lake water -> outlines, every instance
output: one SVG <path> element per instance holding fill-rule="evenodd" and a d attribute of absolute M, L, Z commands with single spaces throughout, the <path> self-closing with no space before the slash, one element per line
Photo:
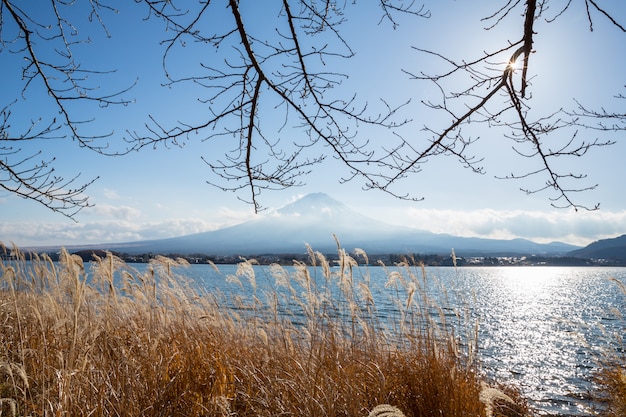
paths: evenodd
<path fill-rule="evenodd" d="M 594 372 L 597 368 L 597 361 L 609 349 L 617 349 L 616 342 L 626 335 L 626 325 L 620 314 L 626 313 L 626 298 L 614 279 L 626 284 L 626 268 L 524 267 L 427 267 L 425 280 L 419 267 L 408 271 L 420 277 L 426 294 L 444 308 L 443 312 L 453 325 L 466 326 L 467 322 L 478 323 L 477 351 L 482 372 L 497 381 L 517 385 L 540 414 L 558 416 L 586 416 L 591 414 Z M 241 285 L 234 283 L 226 277 L 236 275 L 235 265 L 219 265 L 219 274 L 210 265 L 192 265 L 179 273 L 191 278 L 209 292 L 219 291 L 225 294 L 250 294 L 250 282 L 240 276 Z M 359 267 L 354 274 L 355 279 L 368 280 L 379 313 L 383 318 L 397 315 L 398 304 L 391 301 L 395 293 L 393 289 L 386 285 L 390 272 L 397 271 L 406 274 L 406 270 L 377 267 Z M 276 278 L 267 266 L 254 266 L 254 278 L 258 289 L 277 289 Z M 320 268 L 310 271 L 313 277 L 322 275 Z M 459 311 L 466 321 L 454 319 Z M 464 333 L 471 325 L 463 329 L 458 329 L 457 333 Z"/>
<path fill-rule="evenodd" d="M 462 269 L 460 273 L 459 288 L 463 291 L 475 291 L 476 303 L 470 306 L 480 325 L 479 350 L 484 369 L 500 381 L 514 381 L 533 402 L 534 406 L 546 414 L 563 415 L 587 415 L 590 404 L 589 394 L 594 388 L 591 382 L 599 359 L 625 335 L 625 324 L 619 313 L 626 312 L 625 297 L 612 278 L 626 284 L 626 269 L 532 267 Z"/>

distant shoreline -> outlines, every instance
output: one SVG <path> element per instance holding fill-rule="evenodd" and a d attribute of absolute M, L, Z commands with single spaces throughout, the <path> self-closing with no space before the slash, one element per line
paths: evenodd
<path fill-rule="evenodd" d="M 451 255 L 431 254 L 379 254 L 367 255 L 367 261 L 363 255 L 352 255 L 361 266 L 376 266 L 382 264 L 389 266 L 406 261 L 413 265 L 461 267 L 490 266 L 560 266 L 593 267 L 603 266 L 626 267 L 626 261 L 610 259 L 596 259 L 567 256 L 547 256 L 512 254 L 508 255 L 498 255 L 488 254 L 484 256 L 457 256 L 454 260 Z M 291 265 L 296 261 L 310 264 L 310 257 L 308 253 L 211 255 L 205 254 L 179 254 L 175 253 L 159 254 L 152 253 L 140 254 L 130 254 L 111 251 L 111 253 L 127 263 L 146 263 L 158 256 L 162 256 L 174 259 L 184 259 L 191 264 L 237 264 L 246 259 L 253 259 L 260 265 L 278 264 L 283 265 Z M 83 249 L 69 252 L 78 255 L 85 261 L 90 261 L 94 259 L 94 255 L 101 257 L 106 256 L 107 251 L 100 249 Z M 41 252 L 23 250 L 22 254 L 28 259 L 35 255 L 44 253 L 54 261 L 58 260 L 58 253 L 49 251 Z M 336 253 L 323 254 L 331 263 L 339 258 Z M 8 260 L 14 256 L 8 251 L 0 254 L 0 259 Z"/>

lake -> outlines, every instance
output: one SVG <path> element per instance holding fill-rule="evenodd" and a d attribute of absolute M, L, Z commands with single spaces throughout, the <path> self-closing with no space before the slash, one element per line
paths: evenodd
<path fill-rule="evenodd" d="M 382 321 L 398 316 L 397 290 L 388 285 L 389 274 L 415 274 L 423 284 L 424 302 L 434 301 L 440 308 L 433 308 L 433 316 L 443 315 L 450 324 L 458 327 L 455 332 L 461 335 L 478 326 L 476 346 L 481 371 L 490 379 L 518 386 L 540 414 L 558 416 L 585 416 L 591 414 L 594 371 L 598 360 L 610 349 L 618 349 L 617 343 L 625 334 L 626 326 L 621 314 L 626 313 L 626 299 L 615 280 L 626 284 L 626 268 L 574 267 L 425 267 L 425 278 L 420 268 L 403 269 L 394 267 L 362 266 L 354 270 L 354 280 L 367 280 Z M 208 264 L 190 266 L 177 272 L 190 278 L 208 292 L 222 293 L 226 296 L 251 294 L 255 284 L 260 298 L 264 290 L 281 291 L 276 278 L 280 271 L 293 272 L 293 267 L 271 269 L 266 266 L 253 266 L 253 281 L 243 274 L 236 276 L 237 265 L 218 265 L 219 272 Z M 312 277 L 320 278 L 322 270 L 310 268 Z M 133 265 L 142 271 L 146 265 Z"/>

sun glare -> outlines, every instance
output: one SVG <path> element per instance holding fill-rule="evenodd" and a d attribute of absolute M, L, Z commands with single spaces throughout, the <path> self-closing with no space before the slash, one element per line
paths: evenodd
<path fill-rule="evenodd" d="M 528 301 L 536 301 L 536 297 L 540 295 L 545 295 L 546 289 L 554 285 L 554 281 L 560 272 L 560 268 L 551 268 L 538 266 L 531 269 L 507 269 L 502 272 L 502 284 L 507 290 L 508 294 L 514 294 L 518 301 L 525 299 Z"/>
<path fill-rule="evenodd" d="M 514 71 L 513 72 L 519 69 L 518 62 L 516 61 L 509 61 L 506 68 L 508 70 Z"/>

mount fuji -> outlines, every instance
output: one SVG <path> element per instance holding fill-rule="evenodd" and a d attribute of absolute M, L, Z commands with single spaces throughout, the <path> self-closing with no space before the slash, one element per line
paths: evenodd
<path fill-rule="evenodd" d="M 556 256 L 579 248 L 563 243 L 540 244 L 524 239 L 501 240 L 459 237 L 443 234 L 437 234 L 409 227 L 391 225 L 365 216 L 323 193 L 313 193 L 306 196 L 282 208 L 247 222 L 218 230 L 171 238 L 123 243 L 68 247 L 69 250 L 86 249 L 103 249 L 131 254 L 157 253 L 170 254 L 245 255 L 304 253 L 308 243 L 314 250 L 326 253 L 335 252 L 337 247 L 333 236 L 337 237 L 342 247 L 349 251 L 360 248 L 371 254 L 406 253 L 437 254 L 450 254 L 452 247 L 458 256 L 469 256 L 531 254 Z"/>

